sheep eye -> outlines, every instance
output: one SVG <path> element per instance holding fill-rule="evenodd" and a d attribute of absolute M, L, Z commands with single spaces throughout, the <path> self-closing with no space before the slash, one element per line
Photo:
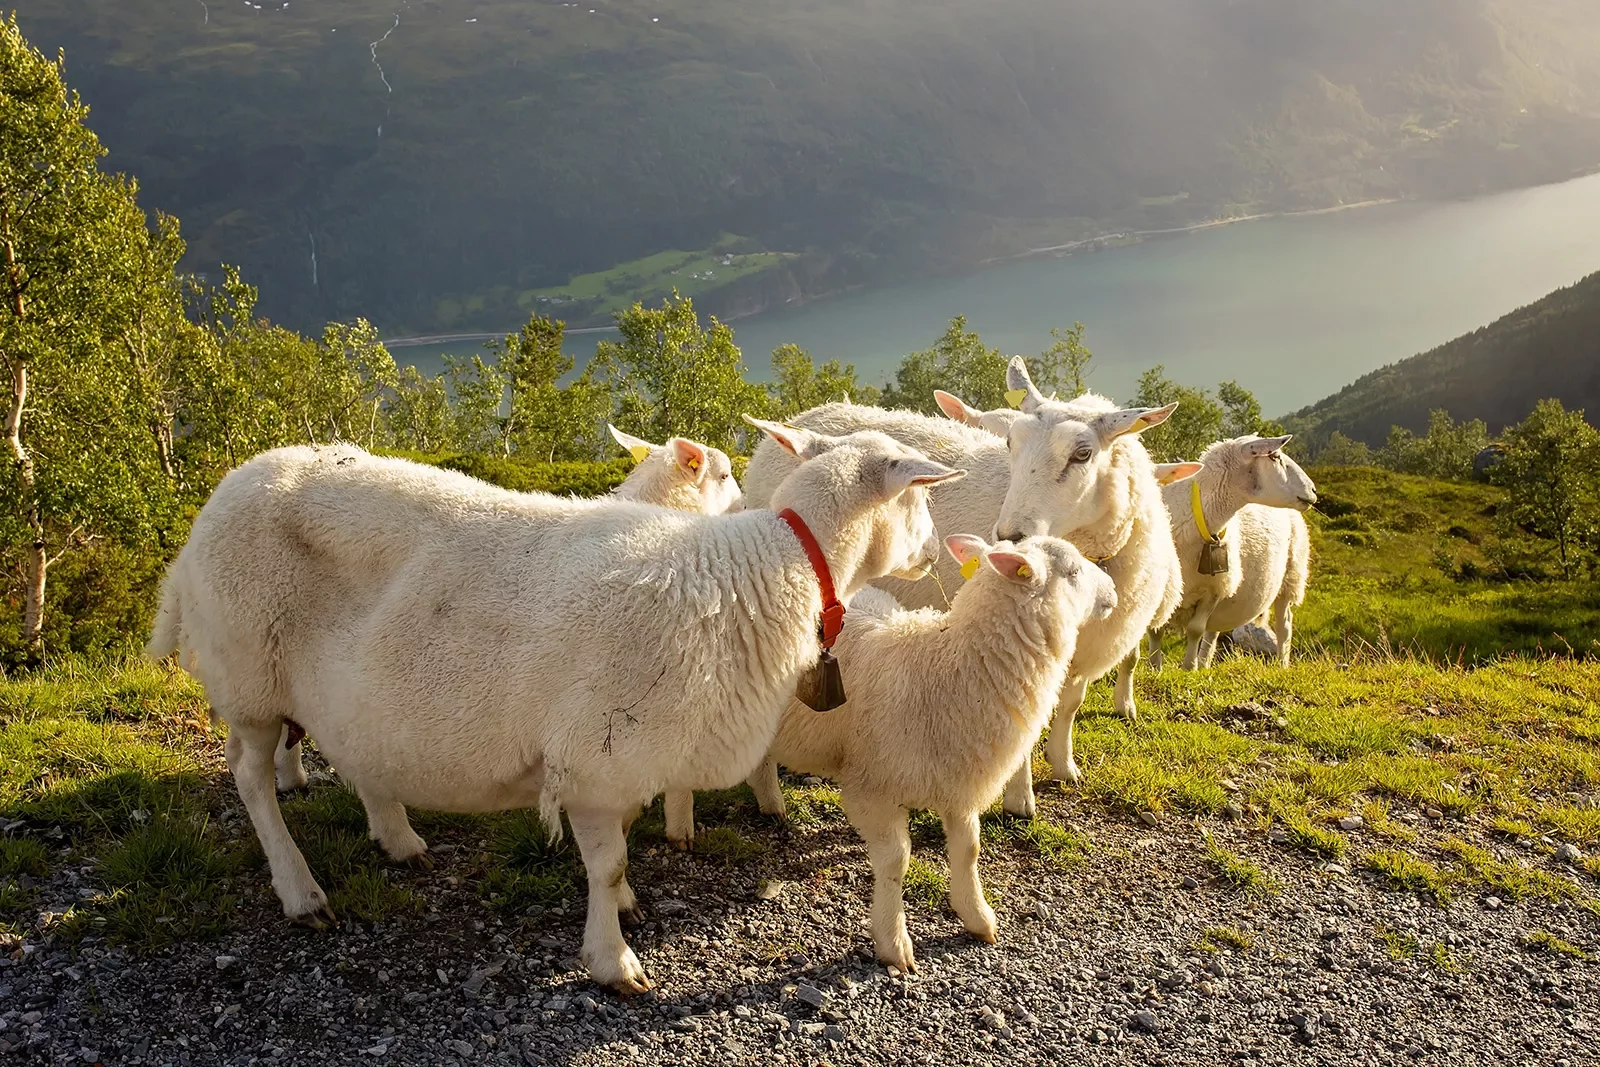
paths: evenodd
<path fill-rule="evenodd" d="M 1087 462 L 1092 457 L 1092 450 L 1086 446 L 1082 446 L 1073 453 L 1071 458 L 1072 462 L 1081 463 Z"/>

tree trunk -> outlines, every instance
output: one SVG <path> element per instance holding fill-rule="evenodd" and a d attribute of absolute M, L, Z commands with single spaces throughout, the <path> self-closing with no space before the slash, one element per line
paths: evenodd
<path fill-rule="evenodd" d="M 13 401 L 5 419 L 5 432 L 16 464 L 19 482 L 23 491 L 25 518 L 33 536 L 28 555 L 25 607 L 23 625 L 23 639 L 30 652 L 36 653 L 40 650 L 48 563 L 42 519 L 38 502 L 34 492 L 36 481 L 33 463 L 21 439 L 21 426 L 27 395 L 27 363 L 20 357 L 12 357 Z"/>

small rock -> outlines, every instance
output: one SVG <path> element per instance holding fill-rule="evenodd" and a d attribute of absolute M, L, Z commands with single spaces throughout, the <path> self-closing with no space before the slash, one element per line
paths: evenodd
<path fill-rule="evenodd" d="M 790 954 L 787 958 L 788 963 L 795 968 L 803 970 L 809 966 L 810 962 L 809 956 L 801 950 Z"/>
<path fill-rule="evenodd" d="M 1433 807 L 1429 807 L 1425 809 L 1424 814 L 1429 820 L 1439 820 L 1443 818 L 1443 813 L 1440 809 Z"/>
<path fill-rule="evenodd" d="M 1492 910 L 1497 910 L 1502 906 L 1502 902 L 1499 897 L 1491 895 L 1486 897 L 1484 901 L 1485 906 Z"/>
<path fill-rule="evenodd" d="M 1365 824 L 1364 818 L 1359 815 L 1350 815 L 1342 817 L 1338 821 L 1338 825 L 1341 830 L 1346 831 L 1355 831 L 1364 828 Z"/>
<path fill-rule="evenodd" d="M 1237 820 L 1243 817 L 1244 812 L 1242 807 L 1236 803 L 1230 802 L 1224 806 L 1223 811 L 1224 816 L 1231 820 Z"/>
<path fill-rule="evenodd" d="M 824 1026 L 821 1036 L 825 1040 L 831 1042 L 842 1042 L 846 1039 L 846 1034 L 843 1028 L 836 1024 L 829 1024 Z"/>
<path fill-rule="evenodd" d="M 768 901 L 775 900 L 783 893 L 786 883 L 779 880 L 770 880 L 762 883 L 757 892 L 759 900 Z"/>
<path fill-rule="evenodd" d="M 1348 873 L 1347 869 L 1342 865 L 1335 863 L 1330 863 L 1324 866 L 1324 871 L 1330 875 L 1343 876 Z"/>
<path fill-rule="evenodd" d="M 820 1008 L 827 1003 L 827 996 L 821 989 L 809 984 L 802 984 L 797 987 L 795 994 L 796 999 L 815 1008 Z"/>
<path fill-rule="evenodd" d="M 691 1016 L 673 1020 L 670 1024 L 670 1028 L 677 1032 L 688 1033 L 698 1032 L 700 1028 L 700 1024 L 698 1020 Z"/>
<path fill-rule="evenodd" d="M 1219 783 L 1223 789 L 1229 792 L 1239 792 L 1241 788 L 1237 782 L 1230 778 L 1223 778 Z"/>
<path fill-rule="evenodd" d="M 100 1053 L 96 1050 L 88 1048 L 80 1048 L 80 1056 L 83 1061 L 90 1064 L 98 1063 L 100 1059 Z"/>
<path fill-rule="evenodd" d="M 1186 890 L 1193 890 L 1198 888 L 1199 883 L 1193 876 L 1185 876 L 1182 880 L 1182 888 Z"/>
<path fill-rule="evenodd" d="M 218 970 L 225 970 L 234 965 L 237 961 L 237 957 L 229 955 L 218 955 L 213 959 Z"/>
<path fill-rule="evenodd" d="M 508 956 L 502 955 L 494 958 L 483 967 L 472 971 L 468 978 L 461 985 L 462 990 L 470 995 L 477 995 L 481 990 L 488 979 L 500 973 L 504 968 L 509 960 Z"/>
<path fill-rule="evenodd" d="M 999 1030 L 1005 1027 L 1006 1022 L 1003 1014 L 989 1006 L 984 1006 L 980 1011 L 980 1024 L 992 1030 Z"/>
<path fill-rule="evenodd" d="M 470 1043 L 461 1039 L 452 1039 L 445 1042 L 448 1047 L 463 1057 L 470 1058 L 474 1056 L 475 1052 L 474 1046 Z"/>
<path fill-rule="evenodd" d="M 1160 1029 L 1160 1018 L 1152 1011 L 1145 1009 L 1134 1013 L 1130 1018 L 1129 1023 L 1133 1028 L 1146 1032 L 1154 1032 Z"/>
<path fill-rule="evenodd" d="M 823 786 L 825 783 L 822 778 L 814 776 L 805 776 L 802 780 L 803 785 L 809 788 L 815 788 Z"/>
<path fill-rule="evenodd" d="M 690 909 L 689 904 L 683 901 L 669 899 L 661 902 L 655 906 L 655 911 L 662 916 L 676 916 L 688 913 Z"/>
<path fill-rule="evenodd" d="M 1289 724 L 1289 720 L 1283 716 L 1279 716 L 1274 720 L 1276 726 L 1280 729 L 1286 729 Z"/>
<path fill-rule="evenodd" d="M 1049 921 L 1051 914 L 1050 909 L 1046 902 L 1040 900 L 1033 902 L 1031 910 L 1033 915 L 1038 919 L 1042 921 Z"/>
<path fill-rule="evenodd" d="M 1107 1036 L 1103 1030 L 1097 1029 L 1092 1031 L 1089 1037 L 1090 1042 L 1094 1044 L 1102 1044 L 1107 1040 Z"/>
<path fill-rule="evenodd" d="M 1555 856 L 1556 862 L 1569 863 L 1575 863 L 1582 859 L 1584 854 L 1579 848 L 1570 843 L 1564 843 L 1557 849 Z"/>
<path fill-rule="evenodd" d="M 1206 968 L 1209 973 L 1214 976 L 1220 978 L 1226 978 L 1230 976 L 1230 971 L 1225 961 L 1219 956 L 1209 961 Z"/>
<path fill-rule="evenodd" d="M 1230 718 L 1256 719 L 1262 719 L 1267 717 L 1267 709 L 1258 702 L 1249 701 L 1228 706 L 1222 713 Z"/>
<path fill-rule="evenodd" d="M 1154 827 L 1158 826 L 1160 822 L 1159 816 L 1153 811 L 1146 810 L 1139 813 L 1139 820 L 1147 826 Z"/>

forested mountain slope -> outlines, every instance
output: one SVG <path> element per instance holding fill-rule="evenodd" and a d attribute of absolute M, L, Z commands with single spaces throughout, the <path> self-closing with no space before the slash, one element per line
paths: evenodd
<path fill-rule="evenodd" d="M 1284 424 L 1320 444 L 1336 431 L 1374 446 L 1382 444 L 1393 424 L 1421 433 L 1427 429 L 1429 410 L 1442 407 L 1458 420 L 1483 419 L 1492 433 L 1523 419 L 1539 399 L 1556 397 L 1568 408 L 1583 408 L 1592 416 L 1600 411 L 1600 273 L 1596 273 L 1452 342 L 1367 374 L 1337 393 L 1287 418 Z"/>
<path fill-rule="evenodd" d="M 854 0 L 18 0 L 23 31 L 48 52 L 61 45 L 116 168 L 141 176 L 147 203 L 182 217 L 194 268 L 236 261 L 263 290 L 263 310 L 298 327 L 365 314 L 390 332 L 510 327 L 557 294 L 574 326 L 604 313 L 596 296 L 677 284 L 727 314 L 849 285 L 945 268 L 1127 226 L 1157 227 L 1270 208 L 1316 207 L 1373 197 L 1456 194 L 1566 176 L 1600 162 L 1600 22 L 1589 0 Z M 649 262 L 563 288 L 573 278 L 667 250 L 683 251 L 683 261 Z"/>

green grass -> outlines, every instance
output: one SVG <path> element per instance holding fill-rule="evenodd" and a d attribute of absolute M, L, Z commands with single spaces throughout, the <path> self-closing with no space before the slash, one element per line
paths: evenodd
<path fill-rule="evenodd" d="M 0 877 L 26 875 L 41 877 L 47 873 L 48 853 L 42 844 L 32 839 L 16 838 L 0 838 Z"/>
<path fill-rule="evenodd" d="M 1409 960 L 1416 955 L 1420 949 L 1420 944 L 1417 938 L 1413 935 L 1399 931 L 1387 926 L 1380 926 L 1376 932 L 1379 940 L 1384 946 L 1390 958 L 1397 961 Z"/>
<path fill-rule="evenodd" d="M 947 874 L 943 868 L 921 857 L 913 855 L 910 859 L 904 882 L 904 892 L 907 899 L 936 909 L 944 906 L 949 890 Z"/>
<path fill-rule="evenodd" d="M 1253 934 L 1235 927 L 1207 927 L 1198 943 L 1198 947 L 1205 951 L 1219 951 L 1224 947 L 1247 952 L 1253 947 L 1255 940 Z"/>
<path fill-rule="evenodd" d="M 1586 961 L 1591 958 L 1590 954 L 1566 941 L 1546 931 L 1537 931 L 1525 937 L 1523 945 L 1530 950 Z"/>
<path fill-rule="evenodd" d="M 1534 897 L 1550 901 L 1572 900 L 1583 895 L 1579 886 L 1571 881 L 1519 863 L 1503 861 L 1485 849 L 1453 837 L 1441 843 L 1441 850 L 1456 859 L 1479 881 L 1497 889 L 1514 901 Z"/>
<path fill-rule="evenodd" d="M 1203 836 L 1207 858 L 1221 881 L 1233 888 L 1252 893 L 1268 893 L 1277 891 L 1276 880 L 1258 865 L 1238 855 L 1220 844 L 1208 830 Z"/>
<path fill-rule="evenodd" d="M 486 885 L 495 904 L 506 912 L 521 913 L 531 906 L 548 907 L 563 904 L 576 897 L 582 880 L 582 874 L 576 847 L 569 836 L 563 836 L 559 842 L 553 841 L 539 817 L 531 811 L 517 811 L 500 816 L 489 839 L 489 855 L 492 861 Z"/>
<path fill-rule="evenodd" d="M 575 304 L 585 319 L 631 306 L 634 302 L 660 300 L 675 291 L 690 298 L 714 292 L 737 280 L 772 268 L 793 256 L 778 252 L 750 251 L 744 238 L 724 233 L 712 247 L 698 251 L 665 250 L 615 265 L 608 269 L 574 276 L 566 284 L 519 293 L 518 304 L 525 311 L 537 310 L 559 318 L 572 317 Z M 441 307 L 441 318 L 457 317 L 455 309 Z"/>
<path fill-rule="evenodd" d="M 110 892 L 86 905 L 84 921 L 114 942 L 149 947 L 158 946 L 178 937 L 213 936 L 225 930 L 237 905 L 236 878 L 244 866 L 243 850 L 224 844 L 208 826 L 186 818 L 163 817 L 128 833 L 102 855 L 98 876 Z"/>
<path fill-rule="evenodd" d="M 1432 960 L 1436 969 L 1444 973 L 1455 974 L 1463 974 L 1469 969 L 1466 965 L 1444 942 L 1436 942 L 1431 951 Z"/>
<path fill-rule="evenodd" d="M 1093 851 L 1093 843 L 1087 835 L 1040 815 L 1026 821 L 1004 814 L 998 805 L 980 818 L 981 839 L 986 846 L 1008 846 L 1025 854 L 1041 858 L 1057 866 L 1069 866 L 1083 862 Z"/>
<path fill-rule="evenodd" d="M 1395 886 L 1421 894 L 1431 894 L 1439 905 L 1447 905 L 1453 897 L 1450 878 L 1434 864 L 1398 850 L 1377 850 L 1363 857 L 1363 865 L 1385 877 Z"/>
<path fill-rule="evenodd" d="M 747 837 L 734 828 L 726 826 L 713 826 L 701 831 L 695 840 L 694 849 L 697 856 L 709 859 L 719 860 L 728 865 L 750 861 L 765 855 L 769 849 L 764 843 Z"/>

